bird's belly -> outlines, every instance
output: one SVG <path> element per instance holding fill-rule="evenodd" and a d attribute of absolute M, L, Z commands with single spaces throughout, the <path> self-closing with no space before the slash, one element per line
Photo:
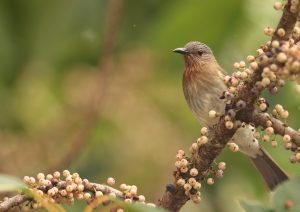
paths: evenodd
<path fill-rule="evenodd" d="M 192 111 L 201 123 L 207 126 L 211 126 L 217 123 L 219 118 L 213 118 L 209 117 L 209 111 L 213 110 L 220 114 L 224 113 L 224 103 L 218 99 L 214 99 L 213 101 L 210 96 L 200 95 L 202 96 L 198 97 L 196 101 L 190 106 Z"/>
<path fill-rule="evenodd" d="M 225 104 L 220 98 L 222 94 L 222 93 L 225 89 L 225 87 L 215 86 L 215 87 L 211 89 L 200 87 L 197 88 L 197 91 L 193 90 L 185 90 L 185 97 L 188 104 L 193 113 L 198 120 L 203 124 L 207 126 L 211 126 L 217 123 L 218 119 L 219 118 L 210 118 L 208 114 L 209 114 L 209 111 L 213 110 L 217 112 L 219 114 L 224 114 Z"/>

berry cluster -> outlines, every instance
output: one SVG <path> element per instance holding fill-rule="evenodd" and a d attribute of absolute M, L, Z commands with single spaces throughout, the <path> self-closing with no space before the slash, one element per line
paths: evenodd
<path fill-rule="evenodd" d="M 175 158 L 176 158 L 175 166 L 177 169 L 177 180 L 176 182 L 177 186 L 181 187 L 185 190 L 185 194 L 195 203 L 199 203 L 201 200 L 201 193 L 200 191 L 201 185 L 200 181 L 204 180 L 199 178 L 199 170 L 195 167 L 194 167 L 192 162 L 190 162 L 190 158 L 188 158 L 183 150 L 178 150 Z M 209 141 L 207 136 L 208 132 L 208 128 L 204 127 L 201 130 L 201 137 L 196 140 L 198 141 L 192 144 L 189 150 L 192 155 L 196 154 L 199 149 Z M 223 173 L 226 167 L 225 162 L 220 162 L 217 168 L 213 174 L 218 178 L 223 178 Z M 214 185 L 214 180 L 212 177 L 208 177 L 211 171 L 211 170 L 206 173 L 202 173 L 203 176 L 207 177 L 206 181 L 208 185 Z"/>
<path fill-rule="evenodd" d="M 198 203 L 201 201 L 201 192 L 200 194 L 201 183 L 197 182 L 196 178 L 198 174 L 198 170 L 195 168 L 191 168 L 191 163 L 188 162 L 189 158 L 185 157 L 185 152 L 182 150 L 178 150 L 176 155 L 176 159 L 175 166 L 177 168 L 179 176 L 180 176 L 177 180 L 176 184 L 179 186 L 184 188 L 186 195 L 190 197 L 191 198 L 193 202 Z M 195 152 L 198 148 L 198 144 L 194 143 L 190 149 L 195 153 Z"/>
<path fill-rule="evenodd" d="M 146 204 L 149 206 L 155 207 L 154 203 L 145 203 L 145 197 L 142 195 L 138 195 L 136 186 L 132 185 L 120 184 L 120 191 L 111 187 L 111 186 L 115 185 L 115 179 L 111 177 L 107 179 L 106 185 L 89 182 L 89 180 L 81 178 L 78 173 L 73 173 L 71 174 L 69 170 L 65 170 L 61 173 L 57 171 L 52 174 L 47 174 L 41 173 L 37 174 L 36 178 L 27 176 L 24 177 L 24 181 L 33 193 L 39 197 L 34 200 L 27 201 L 22 204 L 22 210 L 24 211 L 32 209 L 37 209 L 43 207 L 44 204 L 51 203 L 57 203 L 59 204 L 64 203 L 73 204 L 76 198 L 78 200 L 83 200 L 90 204 L 95 200 L 100 198 L 104 195 L 122 200 L 127 203 L 137 202 L 142 204 Z M 116 209 L 116 211 L 120 212 L 124 210 L 119 206 Z M 102 204 L 108 204 L 107 200 L 106 202 Z"/>

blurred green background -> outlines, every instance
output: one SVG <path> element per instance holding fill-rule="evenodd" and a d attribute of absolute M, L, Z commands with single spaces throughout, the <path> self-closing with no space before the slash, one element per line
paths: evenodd
<path fill-rule="evenodd" d="M 101 183 L 109 176 L 115 176 L 118 185 L 123 182 L 137 185 L 140 193 L 145 194 L 148 201 L 155 202 L 162 194 L 166 184 L 172 181 L 172 172 L 174 168 L 175 154 L 178 149 L 187 150 L 200 134 L 200 125 L 195 119 L 185 103 L 181 86 L 183 62 L 181 57 L 172 53 L 173 48 L 182 46 L 190 40 L 197 40 L 207 43 L 213 50 L 220 63 L 230 73 L 233 62 L 244 60 L 248 54 L 255 54 L 256 48 L 269 39 L 262 33 L 265 26 L 275 27 L 282 13 L 272 10 L 273 0 L 229 0 L 225 1 L 197 0 L 143 0 L 117 0 L 113 1 L 99 0 L 54 0 L 50 1 L 30 0 L 1 0 L 0 5 L 0 102 L 0 172 L 21 177 L 25 175 L 35 175 L 39 172 L 52 172 L 56 170 L 69 169 L 80 173 L 82 177 Z M 256 171 L 245 157 L 239 153 L 233 154 L 226 149 L 217 161 L 225 161 L 228 167 L 222 180 L 217 180 L 213 187 L 202 186 L 203 202 L 197 206 L 189 202 L 181 211 L 241 211 L 237 199 L 250 199 L 265 202 L 269 202 L 269 195 Z M 291 92 L 294 88 L 294 84 L 289 84 L 276 96 L 271 98 L 266 95 L 272 106 L 280 102 L 291 113 L 288 123 L 294 127 L 300 126 L 299 115 L 300 97 Z M 279 148 L 274 149 L 268 144 L 263 144 L 292 177 L 300 171 L 299 165 L 293 165 L 288 162 L 289 152 L 284 151 L 279 137 Z M 78 204 L 77 211 L 81 210 L 82 204 Z"/>

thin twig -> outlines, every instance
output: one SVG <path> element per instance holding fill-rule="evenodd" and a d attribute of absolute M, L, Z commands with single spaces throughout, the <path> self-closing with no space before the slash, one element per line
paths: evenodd
<path fill-rule="evenodd" d="M 86 121 L 82 127 L 78 132 L 71 144 L 72 148 L 64 155 L 62 159 L 49 169 L 50 171 L 63 169 L 69 166 L 73 160 L 77 157 L 84 148 L 90 134 L 90 131 L 99 117 L 101 110 L 101 103 L 103 103 L 108 85 L 107 80 L 109 72 L 112 68 L 111 67 L 113 59 L 113 50 L 117 32 L 119 28 L 119 23 L 123 4 L 123 0 L 110 0 L 108 3 L 108 7 L 105 24 L 104 31 L 103 44 L 101 56 L 99 60 L 99 72 L 98 74 L 95 88 L 93 92 L 93 95 L 90 100 L 89 107 L 85 111 L 84 117 Z"/>
<path fill-rule="evenodd" d="M 254 113 L 252 117 L 252 121 L 251 122 L 255 124 L 257 126 L 262 126 L 263 128 L 267 128 L 266 123 L 269 119 L 272 123 L 272 127 L 273 127 L 275 133 L 281 135 L 281 136 L 288 135 L 291 137 L 291 141 L 297 145 L 298 146 L 300 146 L 300 132 L 295 130 L 292 128 L 288 126 L 279 120 L 273 117 L 266 113 Z"/>

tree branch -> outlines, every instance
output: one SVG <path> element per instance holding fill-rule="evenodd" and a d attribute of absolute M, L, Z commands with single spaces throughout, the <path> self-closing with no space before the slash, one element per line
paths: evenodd
<path fill-rule="evenodd" d="M 31 200 L 32 199 L 28 196 L 19 194 L 17 195 L 12 197 L 2 202 L 0 202 L 0 211 L 4 211 L 2 212 L 8 211 L 14 208 L 15 207 L 20 205 L 25 202 L 29 200 Z"/>
<path fill-rule="evenodd" d="M 285 5 L 283 14 L 275 31 L 276 31 L 281 28 L 285 29 L 285 35 L 282 37 L 281 37 L 276 33 L 275 32 L 271 40 L 288 40 L 293 31 L 293 29 L 296 23 L 298 18 L 298 14 L 299 10 L 298 9 L 295 13 L 291 12 L 290 7 L 291 9 L 291 0 L 288 0 L 286 5 Z"/>
<path fill-rule="evenodd" d="M 300 146 L 300 132 L 297 131 L 283 123 L 279 120 L 273 117 L 266 113 L 254 113 L 251 121 L 253 123 L 257 126 L 261 126 L 264 128 L 268 127 L 266 125 L 267 120 L 272 122 L 272 126 L 274 130 L 275 133 L 280 135 L 282 136 L 286 135 L 290 135 L 291 138 L 293 143 L 294 143 L 298 146 Z"/>
<path fill-rule="evenodd" d="M 95 183 L 85 183 L 84 193 L 85 192 L 95 193 L 96 191 L 100 191 L 105 195 L 112 195 L 112 194 L 116 197 L 123 199 L 125 199 L 124 193 L 118 190 L 107 185 Z M 12 210 L 15 206 L 20 206 L 27 201 L 34 201 L 34 198 L 24 194 L 19 194 L 0 202 L 0 211 L 8 211 Z M 61 181 L 56 184 L 53 184 L 56 186 L 50 186 L 46 187 L 42 186 L 35 188 L 42 191 L 43 191 L 43 193 L 47 194 L 49 190 L 55 187 L 59 190 L 66 189 L 67 185 L 69 184 L 65 181 Z M 61 198 L 61 195 L 58 191 L 57 194 L 53 195 L 52 198 L 57 199 Z M 78 191 L 74 190 L 74 195 L 71 196 L 76 196 L 76 195 Z M 86 201 L 91 201 L 92 199 L 88 200 Z"/>
<path fill-rule="evenodd" d="M 262 91 L 255 93 L 251 90 L 255 87 L 255 83 L 262 79 L 261 75 L 265 67 L 269 65 L 271 61 L 267 59 L 267 62 L 260 62 L 249 80 L 244 82 L 244 85 L 239 88 L 233 101 L 228 105 L 226 109 L 236 109 L 236 101 L 243 99 L 246 103 L 246 108 L 238 112 L 236 118 L 241 121 L 248 123 L 252 122 L 260 126 L 266 127 L 266 121 L 271 119 L 275 132 L 281 135 L 290 134 L 294 141 L 298 143 L 300 140 L 300 134 L 293 129 L 284 127 L 279 120 L 270 117 L 268 118 L 262 114 L 254 114 L 255 108 L 255 104 Z M 211 167 L 214 160 L 221 152 L 227 143 L 235 133 L 236 129 L 229 130 L 225 126 L 225 121 L 223 116 L 219 121 L 217 125 L 210 129 L 208 135 L 209 141 L 207 144 L 200 146 L 197 152 L 188 159 L 192 164 L 191 166 L 197 168 L 199 172 L 196 178 L 197 181 L 203 181 L 211 171 Z M 183 174 L 178 170 L 174 172 L 174 183 L 167 185 L 166 190 L 159 202 L 160 206 L 170 211 L 179 211 L 182 206 L 191 198 L 185 194 L 184 188 L 176 183 L 180 178 L 186 179 L 192 176 L 188 174 Z M 291 0 L 289 0 L 284 8 L 282 16 L 276 29 L 283 28 L 285 31 L 285 35 L 281 37 L 275 32 L 271 40 L 288 40 L 290 37 L 297 20 L 298 8 L 296 13 L 290 12 Z M 271 48 L 265 46 L 261 48 L 264 50 L 265 55 L 271 54 L 272 56 Z"/>

